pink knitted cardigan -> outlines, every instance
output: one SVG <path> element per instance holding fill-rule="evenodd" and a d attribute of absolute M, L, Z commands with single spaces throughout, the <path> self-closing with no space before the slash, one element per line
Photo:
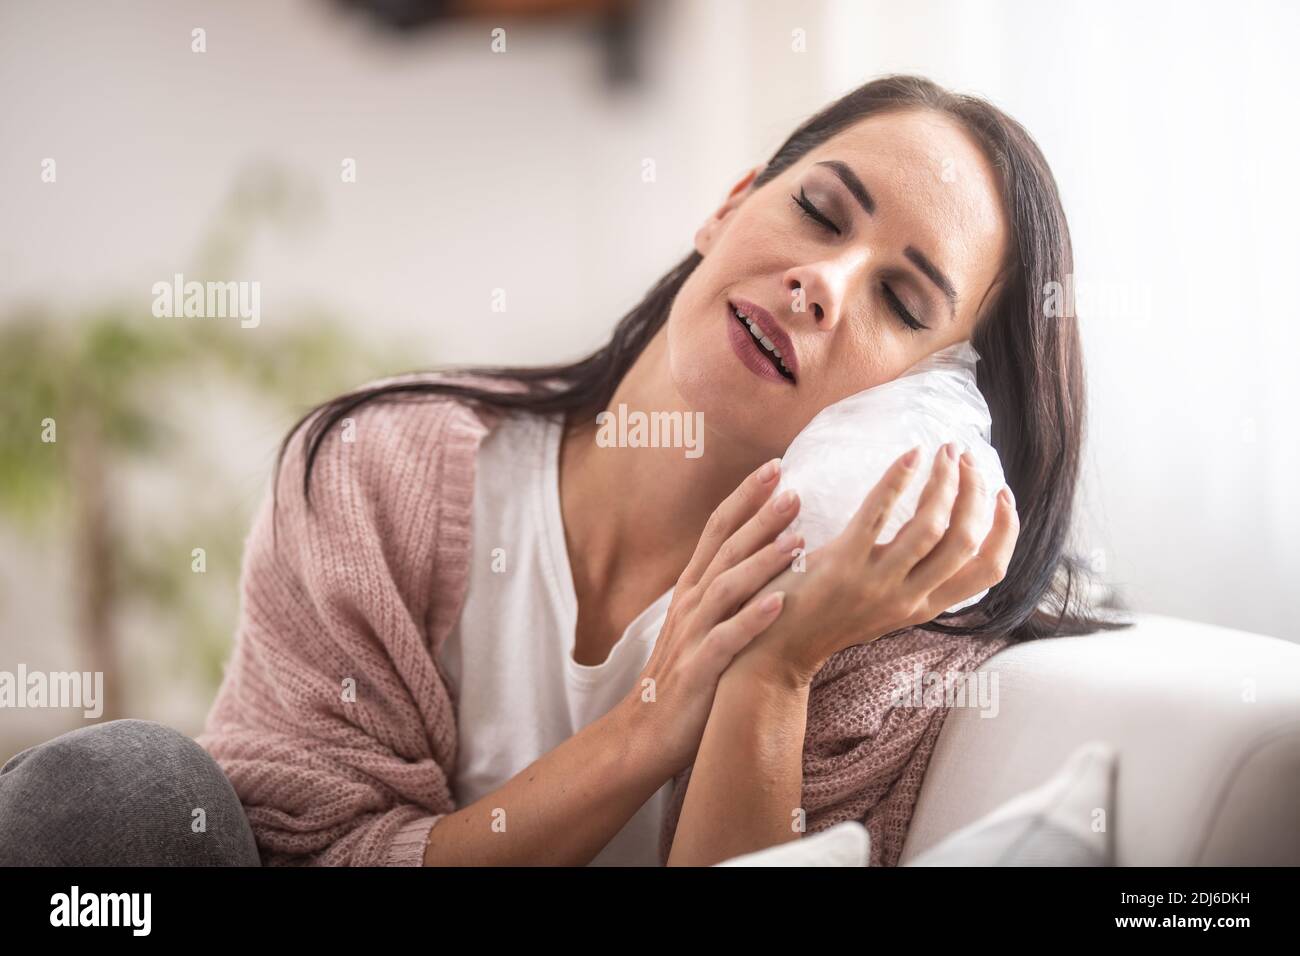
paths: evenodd
<path fill-rule="evenodd" d="M 217 759 L 241 799 L 266 865 L 421 865 L 430 828 L 456 808 L 451 787 L 457 752 L 456 710 L 435 656 L 459 616 L 467 587 L 475 461 L 479 444 L 500 416 L 454 399 L 430 397 L 364 405 L 351 415 L 350 435 L 336 425 L 322 444 L 312 475 L 312 509 L 303 502 L 304 430 L 299 431 L 287 450 L 280 476 L 278 515 L 273 535 L 270 492 L 265 494 L 245 546 L 237 640 L 199 742 Z M 803 762 L 803 801 L 809 834 L 848 820 L 862 820 L 871 832 L 871 865 L 896 865 L 923 777 L 946 713 L 942 707 L 895 707 L 890 694 L 899 674 L 972 670 L 1007 644 L 1006 639 L 978 640 L 915 630 L 838 652 L 818 673 L 811 688 Z M 689 767 L 679 775 L 661 834 L 660 862 L 666 861 L 689 777 Z"/>

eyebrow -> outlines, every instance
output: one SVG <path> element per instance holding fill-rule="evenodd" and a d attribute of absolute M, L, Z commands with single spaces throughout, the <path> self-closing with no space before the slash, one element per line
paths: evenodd
<path fill-rule="evenodd" d="M 839 160 L 826 160 L 815 164 L 829 169 L 838 177 L 846 188 L 868 215 L 874 215 L 876 207 L 874 199 L 851 167 Z M 956 289 L 946 275 L 937 267 L 920 251 L 909 245 L 904 251 L 904 255 L 932 282 L 938 287 L 948 301 L 951 315 L 954 320 L 957 297 Z"/>
<path fill-rule="evenodd" d="M 875 202 L 864 185 L 851 168 L 843 162 L 838 160 L 829 160 L 819 162 L 815 165 L 827 167 L 838 176 L 845 186 L 863 208 L 868 215 L 874 215 L 875 209 Z"/>
<path fill-rule="evenodd" d="M 904 255 L 928 278 L 943 292 L 948 302 L 951 314 L 954 319 L 957 296 L 956 290 L 945 274 L 941 271 L 921 252 L 914 247 L 908 246 L 904 251 Z"/>

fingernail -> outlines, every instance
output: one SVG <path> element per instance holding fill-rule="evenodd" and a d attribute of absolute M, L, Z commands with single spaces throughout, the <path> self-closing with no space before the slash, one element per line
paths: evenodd
<path fill-rule="evenodd" d="M 902 462 L 904 466 L 909 468 L 915 465 L 919 457 L 920 452 L 920 448 L 916 446 L 903 457 Z"/>
<path fill-rule="evenodd" d="M 945 444 L 944 449 L 950 461 L 957 461 L 958 455 L 955 443 L 949 443 Z"/>
<path fill-rule="evenodd" d="M 961 456 L 961 460 L 967 467 L 974 468 L 976 463 L 974 458 L 970 451 L 966 449 Z"/>
<path fill-rule="evenodd" d="M 800 539 L 799 533 L 792 530 L 787 529 L 776 539 L 775 543 L 777 551 L 783 555 L 793 550 L 797 545 Z"/>
<path fill-rule="evenodd" d="M 760 482 L 767 483 L 773 480 L 779 473 L 781 458 L 774 458 L 763 465 L 758 474 Z"/>
<path fill-rule="evenodd" d="M 786 489 L 776 500 L 774 504 L 774 510 L 779 514 L 783 514 L 789 511 L 793 506 L 796 499 L 796 492 L 792 489 Z"/>
<path fill-rule="evenodd" d="M 1007 505 L 1014 507 L 1015 501 L 1014 496 L 1009 487 L 1010 486 L 1004 486 L 999 493 Z"/>
<path fill-rule="evenodd" d="M 760 609 L 764 612 L 770 613 L 775 611 L 782 605 L 784 594 L 782 590 L 768 595 L 760 602 Z"/>

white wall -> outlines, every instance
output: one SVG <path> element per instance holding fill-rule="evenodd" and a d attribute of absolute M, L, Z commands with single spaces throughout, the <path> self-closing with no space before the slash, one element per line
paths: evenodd
<path fill-rule="evenodd" d="M 598 84 L 602 54 L 585 26 L 510 25 L 506 55 L 489 52 L 489 23 L 444 27 L 405 43 L 379 34 L 362 19 L 342 18 L 328 2 L 84 4 L 53 1 L 0 8 L 0 122 L 8 140 L 0 160 L 0 210 L 11 227 L 0 236 L 0 259 L 6 276 L 0 304 L 31 297 L 78 301 L 113 288 L 131 290 L 147 305 L 151 283 L 185 266 L 203 223 L 242 162 L 265 155 L 292 164 L 326 192 L 326 227 L 298 241 L 267 242 L 254 263 L 268 317 L 274 304 L 310 295 L 372 324 L 376 334 L 418 335 L 436 361 L 529 360 L 573 356 L 595 345 L 668 266 L 689 251 L 692 233 L 744 169 L 822 96 L 819 74 L 785 52 L 784 31 L 765 28 L 767 17 L 798 4 L 772 4 L 757 18 L 743 2 L 653 4 L 645 88 L 611 93 Z M 786 94 L 775 124 L 754 101 L 743 64 L 756 34 L 768 62 L 761 76 Z M 59 162 L 56 186 L 39 182 L 40 162 L 48 156 Z M 509 312 L 504 317 L 488 309 L 493 288 L 505 288 Z M 190 29 L 206 29 L 208 52 L 190 53 Z M 342 158 L 357 159 L 358 183 L 340 182 Z M 655 159 L 658 180 L 642 182 L 642 159 Z"/>
<path fill-rule="evenodd" d="M 854 47 L 873 71 L 919 71 L 958 88 L 988 96 L 1024 123 L 1044 149 L 1061 187 L 1072 228 L 1091 391 L 1091 449 L 1080 541 L 1139 608 L 1300 639 L 1290 607 L 1300 581 L 1300 503 L 1297 499 L 1300 324 L 1293 280 L 1300 260 L 1298 149 L 1295 96 L 1300 84 L 1295 42 L 1300 35 L 1300 8 L 1289 3 L 1119 2 L 1046 3 L 1023 0 L 961 4 L 924 0 L 906 5 L 879 2 L 835 5 L 833 90 L 845 90 L 860 82 Z"/>

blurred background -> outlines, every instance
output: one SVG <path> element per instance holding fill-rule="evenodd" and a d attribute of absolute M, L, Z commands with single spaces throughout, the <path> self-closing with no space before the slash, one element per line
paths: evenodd
<path fill-rule="evenodd" d="M 1025 124 L 1048 155 L 1064 196 L 1076 248 L 1076 299 L 1087 350 L 1091 425 L 1076 542 L 1100 580 L 1133 608 L 1300 640 L 1289 604 L 1300 576 L 1297 320 L 1293 278 L 1299 256 L 1296 116 L 1298 9 L 1293 3 L 793 0 L 496 0 L 245 0 L 112 3 L 9 1 L 0 8 L 0 355 L 0 671 L 104 671 L 104 721 L 129 714 L 198 733 L 233 641 L 241 545 L 285 429 L 312 404 L 366 379 L 439 363 L 563 361 L 600 345 L 617 320 L 689 248 L 693 232 L 749 166 L 765 161 L 795 125 L 836 97 L 882 72 L 914 72 L 991 99 Z M 260 283 L 260 321 L 156 318 L 153 285 L 183 277 Z M 0 759 L 87 721 L 78 709 L 0 708 Z"/>

